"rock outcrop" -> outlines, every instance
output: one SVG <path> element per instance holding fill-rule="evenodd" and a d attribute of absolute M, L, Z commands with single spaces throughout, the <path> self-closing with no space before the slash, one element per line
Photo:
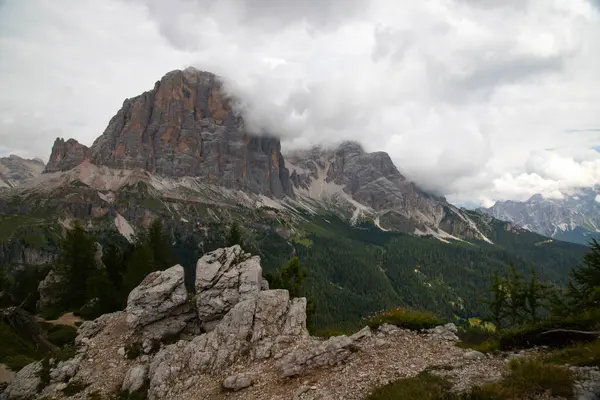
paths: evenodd
<path fill-rule="evenodd" d="M 164 271 L 157 271 L 150 274 L 135 288 L 129 294 L 125 311 L 127 323 L 131 331 L 136 332 L 146 339 L 160 339 L 177 334 L 186 327 L 188 321 L 196 317 L 191 304 L 188 300 L 188 295 L 184 280 L 184 270 L 182 266 L 176 265 Z"/>
<path fill-rule="evenodd" d="M 80 143 L 74 139 L 69 139 L 65 141 L 63 138 L 57 138 L 54 142 L 49 160 L 43 172 L 47 173 L 70 170 L 80 164 L 85 160 L 89 160 L 90 155 L 88 147 Z"/>
<path fill-rule="evenodd" d="M 189 68 L 170 72 L 155 84 L 155 88 L 134 98 L 125 100 L 121 109 L 110 121 L 105 131 L 90 148 L 92 163 L 118 169 L 143 169 L 156 174 L 173 177 L 192 176 L 200 178 L 207 183 L 276 196 L 294 196 L 289 180 L 289 174 L 280 151 L 280 141 L 272 137 L 258 136 L 248 131 L 242 118 L 235 112 L 219 78 L 211 73 Z"/>

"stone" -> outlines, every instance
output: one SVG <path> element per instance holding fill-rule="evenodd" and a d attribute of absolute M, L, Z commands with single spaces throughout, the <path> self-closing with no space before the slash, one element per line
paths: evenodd
<path fill-rule="evenodd" d="M 8 395 L 8 399 L 34 398 L 37 393 L 37 388 L 41 381 L 39 376 L 42 370 L 42 363 L 39 361 L 27 365 L 18 372 L 14 379 L 5 390 Z"/>
<path fill-rule="evenodd" d="M 40 309 L 45 309 L 51 307 L 57 303 L 59 299 L 58 294 L 58 289 L 57 285 L 61 282 L 61 278 L 52 268 L 43 280 L 38 284 L 39 300 L 38 305 Z"/>
<path fill-rule="evenodd" d="M 73 138 L 66 141 L 62 138 L 57 138 L 53 145 L 49 161 L 44 170 L 43 173 L 48 173 L 60 171 L 66 171 L 74 168 L 86 160 L 90 160 L 90 149 Z"/>
<path fill-rule="evenodd" d="M 431 334 L 439 340 L 456 342 L 461 341 L 456 334 L 458 331 L 457 327 L 452 323 L 448 323 L 448 324 L 437 326 L 431 329 L 427 329 L 426 332 Z"/>
<path fill-rule="evenodd" d="M 198 260 L 196 267 L 196 278 L 195 282 L 196 296 L 196 305 L 199 321 L 207 331 L 211 331 L 215 324 L 209 324 L 213 321 L 219 320 L 236 304 L 253 296 L 261 290 L 262 276 L 262 270 L 259 257 L 245 253 L 238 244 L 231 247 L 216 250 L 206 254 Z"/>
<path fill-rule="evenodd" d="M 368 339 L 368 338 L 372 337 L 372 332 L 369 326 L 366 326 L 363 328 L 349 337 L 354 341 L 360 341 L 364 339 Z"/>
<path fill-rule="evenodd" d="M 302 375 L 313 369 L 326 366 L 333 366 L 349 357 L 352 351 L 353 340 L 346 336 L 338 336 L 330 338 L 311 349 L 305 350 L 297 350 L 283 357 L 281 361 L 277 365 L 280 370 L 283 377 L 289 377 Z"/>
<path fill-rule="evenodd" d="M 222 385 L 225 389 L 233 391 L 238 391 L 253 385 L 254 381 L 254 377 L 247 373 L 241 373 L 239 374 L 231 375 L 224 379 Z"/>
<path fill-rule="evenodd" d="M 133 366 L 126 372 L 124 380 L 122 384 L 121 389 L 130 393 L 134 392 L 141 388 L 145 383 L 147 378 L 148 372 L 148 366 L 143 364 Z"/>
<path fill-rule="evenodd" d="M 117 352 L 119 356 L 124 357 L 125 357 L 126 353 L 125 348 L 123 347 L 119 347 L 118 351 Z"/>
<path fill-rule="evenodd" d="M 393 325 L 385 323 L 378 327 L 378 331 L 388 335 L 397 331 L 398 329 L 399 328 L 394 325 Z"/>
<path fill-rule="evenodd" d="M 50 382 L 55 383 L 66 382 L 76 374 L 79 368 L 79 366 L 82 360 L 82 356 L 83 355 L 79 354 L 71 359 L 64 361 L 59 362 L 56 367 L 52 368 L 50 371 Z"/>
<path fill-rule="evenodd" d="M 463 354 L 463 358 L 467 360 L 474 360 L 481 359 L 486 357 L 484 353 L 478 351 L 472 350 L 474 351 L 468 351 Z"/>
<path fill-rule="evenodd" d="M 140 332 L 145 339 L 159 339 L 176 334 L 185 328 L 187 322 L 196 317 L 192 305 L 188 300 L 188 295 L 184 280 L 184 271 L 182 266 L 176 265 L 166 270 L 152 272 L 135 288 L 129 294 L 125 311 L 127 324 L 130 330 Z"/>
<path fill-rule="evenodd" d="M 91 344 L 91 339 L 103 330 L 106 326 L 108 324 L 115 319 L 118 319 L 123 313 L 123 311 L 119 311 L 117 312 L 108 314 L 104 314 L 92 321 L 84 321 L 79 327 L 77 332 L 77 336 L 74 341 L 76 346 L 86 346 Z"/>
<path fill-rule="evenodd" d="M 193 176 L 207 183 L 278 197 L 294 196 L 279 140 L 273 137 L 258 136 L 249 132 L 242 117 L 233 110 L 230 98 L 226 95 L 221 79 L 210 72 L 200 71 L 194 68 L 168 72 L 151 90 L 133 98 L 125 100 L 122 107 L 110 121 L 104 132 L 93 144 L 90 149 L 91 163 L 118 169 L 142 169 L 153 173 L 172 177 Z"/>

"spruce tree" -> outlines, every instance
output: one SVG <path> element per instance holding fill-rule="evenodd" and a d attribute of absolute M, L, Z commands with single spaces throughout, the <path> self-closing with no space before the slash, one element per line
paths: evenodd
<path fill-rule="evenodd" d="M 86 292 L 86 284 L 88 279 L 98 267 L 95 258 L 95 251 L 94 240 L 88 235 L 80 224 L 76 222 L 73 228 L 67 232 L 65 238 L 62 240 L 60 253 L 58 259 L 57 272 L 61 278 L 60 290 L 60 295 L 61 303 L 64 309 L 76 309 L 84 305 L 87 299 Z"/>
<path fill-rule="evenodd" d="M 163 229 L 159 220 L 155 218 L 147 234 L 147 238 L 148 244 L 153 254 L 154 265 L 156 270 L 165 270 L 173 265 L 172 258 L 172 244 L 169 236 Z"/>
<path fill-rule="evenodd" d="M 236 245 L 239 245 L 243 250 L 244 248 L 244 243 L 240 227 L 237 221 L 234 221 L 230 228 L 230 230 L 226 240 L 226 246 L 229 247 Z"/>
<path fill-rule="evenodd" d="M 571 312 L 579 312 L 597 308 L 600 304 L 600 244 L 593 238 L 590 249 L 585 255 L 583 261 L 583 265 L 574 268 L 571 274 L 572 279 L 569 283 L 567 292 L 568 300 L 568 306 Z"/>
<path fill-rule="evenodd" d="M 498 271 L 494 271 L 492 277 L 492 283 L 489 290 L 491 297 L 490 299 L 484 301 L 489 307 L 490 316 L 489 319 L 494 324 L 497 331 L 500 331 L 503 327 L 503 321 L 505 317 L 508 303 L 508 298 L 505 286 L 505 279 L 501 277 Z"/>

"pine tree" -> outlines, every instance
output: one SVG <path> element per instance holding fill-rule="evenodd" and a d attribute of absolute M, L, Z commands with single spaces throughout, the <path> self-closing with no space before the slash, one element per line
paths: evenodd
<path fill-rule="evenodd" d="M 231 226 L 228 236 L 226 240 L 226 246 L 228 247 L 236 245 L 238 245 L 243 249 L 245 248 L 244 243 L 239 225 L 235 220 Z"/>
<path fill-rule="evenodd" d="M 501 277 L 498 271 L 494 271 L 492 277 L 492 283 L 489 291 L 491 295 L 491 299 L 483 301 L 488 305 L 490 313 L 490 320 L 495 326 L 497 331 L 501 330 L 503 326 L 503 321 L 505 317 L 508 304 L 508 298 L 505 286 L 505 279 Z"/>
<path fill-rule="evenodd" d="M 57 272 L 61 278 L 60 293 L 61 303 L 64 309 L 76 309 L 84 305 L 87 299 L 86 292 L 86 284 L 88 279 L 98 267 L 95 258 L 95 250 L 94 241 L 84 230 L 80 224 L 76 222 L 73 229 L 69 230 L 66 235 L 61 244 L 61 250 L 58 259 Z"/>
<path fill-rule="evenodd" d="M 151 250 L 152 250 L 155 268 L 157 270 L 165 270 L 173 265 L 172 258 L 172 244 L 169 235 L 165 233 L 159 220 L 155 218 L 147 234 L 147 240 Z"/>
<path fill-rule="evenodd" d="M 518 273 L 515 266 L 511 263 L 509 263 L 510 271 L 505 281 L 508 297 L 508 310 L 507 315 L 512 326 L 518 326 L 523 320 L 526 307 L 526 292 L 522 275 Z"/>
<path fill-rule="evenodd" d="M 290 261 L 286 266 L 282 267 L 280 275 L 282 284 L 284 288 L 288 290 L 290 294 L 290 298 L 300 297 L 304 280 L 307 278 L 308 274 L 307 270 L 305 268 L 301 268 L 298 257 L 293 257 Z"/>
<path fill-rule="evenodd" d="M 569 301 L 569 308 L 573 311 L 583 311 L 596 308 L 600 305 L 600 244 L 593 238 L 590 249 L 585 255 L 583 261 L 584 265 L 574 268 L 571 274 L 573 280 L 569 282 L 567 294 Z"/>
<path fill-rule="evenodd" d="M 124 293 L 128 293 L 138 285 L 147 275 L 156 270 L 154 264 L 153 253 L 147 242 L 139 242 L 136 246 L 131 257 L 128 261 L 123 279 L 123 283 Z"/>
<path fill-rule="evenodd" d="M 547 296 L 549 288 L 547 286 L 540 283 L 537 278 L 537 274 L 532 267 L 531 273 L 531 277 L 526 291 L 526 301 L 528 314 L 531 321 L 534 322 L 538 321 L 539 315 L 539 310 L 545 305 Z"/>

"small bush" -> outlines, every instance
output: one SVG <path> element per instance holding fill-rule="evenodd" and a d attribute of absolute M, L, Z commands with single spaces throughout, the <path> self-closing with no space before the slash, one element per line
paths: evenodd
<path fill-rule="evenodd" d="M 141 344 L 136 342 L 137 343 L 131 343 L 126 345 L 125 347 L 126 357 L 129 359 L 134 359 L 138 357 L 142 354 L 142 348 Z"/>
<path fill-rule="evenodd" d="M 73 380 L 71 380 L 68 384 L 62 391 L 65 396 L 70 397 L 84 390 L 88 385 L 79 381 Z"/>
<path fill-rule="evenodd" d="M 59 347 L 62 347 L 66 345 L 70 345 L 74 344 L 74 340 L 77 335 L 77 330 L 73 327 L 62 325 L 58 325 L 44 324 L 51 326 L 46 328 L 47 332 L 47 339 L 52 343 Z"/>
<path fill-rule="evenodd" d="M 76 353 L 76 348 L 73 346 L 66 346 L 52 353 L 52 357 L 56 359 L 58 361 L 65 361 L 74 357 Z"/>
<path fill-rule="evenodd" d="M 9 356 L 2 359 L 2 363 L 7 366 L 10 370 L 14 371 L 18 371 L 27 365 L 35 361 L 35 360 L 31 358 L 24 355 L 16 355 L 14 356 Z"/>
<path fill-rule="evenodd" d="M 372 329 L 376 329 L 381 325 L 386 323 L 397 326 L 401 328 L 414 330 L 429 329 L 445 323 L 430 313 L 414 311 L 410 311 L 403 308 L 397 308 L 389 311 L 376 314 L 367 319 L 367 325 Z"/>

